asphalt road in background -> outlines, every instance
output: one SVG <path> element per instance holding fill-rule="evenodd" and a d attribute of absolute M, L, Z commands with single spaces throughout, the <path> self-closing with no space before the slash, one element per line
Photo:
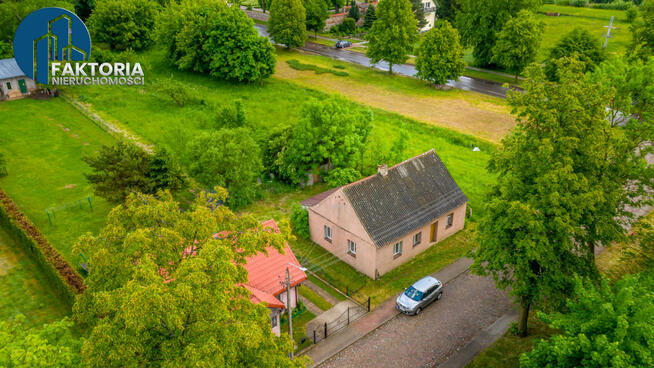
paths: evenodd
<path fill-rule="evenodd" d="M 370 59 L 363 54 L 345 49 L 339 49 L 315 43 L 307 42 L 300 50 L 368 67 L 373 67 L 380 70 L 388 71 L 388 63 L 382 61 L 376 64 L 371 64 Z M 500 84 L 473 78 L 461 76 L 458 81 L 448 81 L 447 85 L 453 87 L 468 91 L 476 92 L 500 98 L 506 98 L 506 93 L 507 89 Z M 414 65 L 408 64 L 397 64 L 393 66 L 393 72 L 399 74 L 411 77 L 415 77 L 417 71 Z M 268 37 L 269 36 L 265 25 L 256 23 L 255 26 L 261 35 Z"/>

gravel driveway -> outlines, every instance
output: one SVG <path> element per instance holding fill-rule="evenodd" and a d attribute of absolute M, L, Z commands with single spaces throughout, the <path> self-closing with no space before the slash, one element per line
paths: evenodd
<path fill-rule="evenodd" d="M 430 367 L 443 363 L 448 357 L 468 343 L 474 336 L 494 322 L 511 308 L 511 302 L 503 291 L 496 289 L 492 279 L 472 275 L 466 272 L 445 286 L 443 297 L 440 301 L 435 301 L 417 316 L 399 315 L 365 337 L 359 340 L 323 363 L 320 367 Z"/>

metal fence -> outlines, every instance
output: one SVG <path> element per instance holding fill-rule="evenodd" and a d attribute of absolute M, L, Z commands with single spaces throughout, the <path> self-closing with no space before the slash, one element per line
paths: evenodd
<path fill-rule="evenodd" d="M 51 207 L 44 210 L 48 218 L 50 225 L 54 225 L 53 224 L 56 218 L 57 213 L 73 208 L 83 209 L 87 207 L 91 211 L 93 212 L 92 199 L 90 196 L 83 199 L 76 200 L 56 207 Z"/>
<path fill-rule="evenodd" d="M 337 318 L 329 323 L 325 323 L 321 326 L 317 326 L 308 336 L 313 340 L 314 344 L 341 330 L 353 322 L 364 316 L 368 312 L 366 309 L 359 307 L 347 307 L 349 308 Z"/>

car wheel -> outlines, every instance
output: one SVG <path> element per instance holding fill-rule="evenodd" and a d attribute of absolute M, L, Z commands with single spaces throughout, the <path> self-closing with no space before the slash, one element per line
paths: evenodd
<path fill-rule="evenodd" d="M 442 296 L 442 292 L 439 292 L 441 293 L 437 294 L 436 300 L 440 300 Z"/>
<path fill-rule="evenodd" d="M 416 315 L 418 315 L 421 311 L 422 310 L 420 307 L 416 309 L 415 314 Z"/>

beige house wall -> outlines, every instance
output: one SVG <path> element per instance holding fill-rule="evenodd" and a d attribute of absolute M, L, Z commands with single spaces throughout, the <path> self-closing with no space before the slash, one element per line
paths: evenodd
<path fill-rule="evenodd" d="M 431 223 L 415 231 L 408 233 L 403 237 L 381 247 L 377 249 L 376 264 L 377 270 L 380 276 L 388 272 L 411 259 L 446 238 L 462 229 L 465 223 L 466 203 L 452 211 L 445 214 Z M 394 254 L 394 244 L 400 241 L 403 241 L 402 254 L 396 257 Z M 431 225 L 437 221 L 436 242 L 430 242 L 431 230 Z M 413 247 L 413 236 L 420 232 L 422 233 L 420 245 Z M 447 215 L 454 214 L 452 226 L 447 227 Z"/>
<path fill-rule="evenodd" d="M 276 308 L 269 308 L 270 312 L 271 324 L 272 327 L 272 319 L 274 316 L 276 319 L 276 325 L 271 328 L 273 332 L 276 336 L 280 336 L 281 332 L 280 324 L 281 322 L 281 310 Z"/>
<path fill-rule="evenodd" d="M 0 100 L 7 99 L 17 99 L 26 96 L 20 92 L 20 88 L 17 80 L 25 80 L 26 86 L 28 93 L 34 92 L 37 88 L 35 82 L 31 79 L 25 76 L 13 78 L 0 80 Z M 11 83 L 11 89 L 7 89 L 7 83 Z"/>
<path fill-rule="evenodd" d="M 291 305 L 292 310 L 296 307 L 297 303 L 297 285 L 290 289 L 290 293 L 291 297 L 290 299 Z M 276 297 L 286 306 L 287 304 L 286 295 L 286 291 L 285 291 L 281 293 Z M 280 280 L 283 281 L 285 280 Z"/>
<path fill-rule="evenodd" d="M 341 188 L 313 207 L 308 208 L 310 233 L 312 241 L 319 245 L 356 269 L 374 279 L 375 274 L 375 264 L 376 248 L 342 190 Z M 356 255 L 351 255 L 348 251 L 348 239 L 356 242 Z M 332 237 L 331 241 L 324 238 L 324 224 L 332 229 Z"/>

